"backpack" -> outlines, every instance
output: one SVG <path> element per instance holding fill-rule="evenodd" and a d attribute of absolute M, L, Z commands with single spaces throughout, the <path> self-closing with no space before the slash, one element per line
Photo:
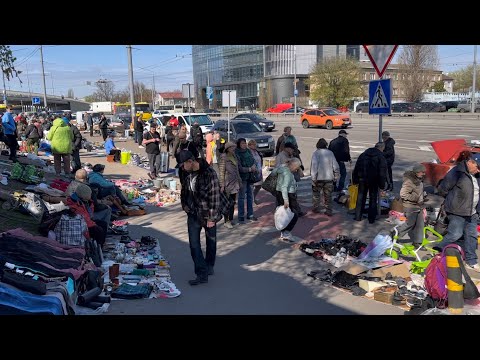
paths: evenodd
<path fill-rule="evenodd" d="M 428 293 L 434 300 L 438 300 L 440 304 L 445 305 L 448 297 L 447 282 L 447 271 L 445 251 L 448 248 L 454 248 L 458 250 L 461 254 L 462 258 L 465 257 L 463 249 L 459 246 L 455 244 L 449 244 L 443 248 L 442 252 L 434 256 L 430 263 L 427 267 L 425 271 L 425 280 L 424 284 L 426 289 Z"/>

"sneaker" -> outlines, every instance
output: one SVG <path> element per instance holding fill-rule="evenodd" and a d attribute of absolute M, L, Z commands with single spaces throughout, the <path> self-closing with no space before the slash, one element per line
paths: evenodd
<path fill-rule="evenodd" d="M 142 148 L 143 150 L 144 146 L 140 145 L 139 145 L 138 148 Z"/>
<path fill-rule="evenodd" d="M 229 229 L 232 229 L 233 227 L 232 223 L 229 221 L 228 221 L 224 223 L 224 226 Z"/>
<path fill-rule="evenodd" d="M 285 241 L 292 242 L 292 243 L 297 241 L 294 240 L 292 233 L 288 231 L 282 231 L 281 234 L 280 238 Z"/>
<path fill-rule="evenodd" d="M 245 219 L 243 218 L 238 218 L 238 224 L 245 224 Z"/>
<path fill-rule="evenodd" d="M 466 268 L 472 270 L 477 271 L 475 272 L 480 272 L 480 265 L 477 263 L 473 265 L 468 265 L 470 264 L 465 263 Z"/>
<path fill-rule="evenodd" d="M 198 276 L 195 279 L 191 280 L 188 281 L 191 286 L 193 286 L 204 283 L 208 283 L 208 277 L 203 278 Z"/>
<path fill-rule="evenodd" d="M 258 218 L 254 217 L 256 216 L 254 216 L 248 217 L 248 220 L 251 221 L 258 221 Z"/>
<path fill-rule="evenodd" d="M 159 293 L 160 297 L 167 298 L 172 298 L 177 297 L 181 295 L 181 292 L 176 288 L 175 284 L 171 282 L 166 280 L 162 280 L 162 281 L 158 286 Z"/>

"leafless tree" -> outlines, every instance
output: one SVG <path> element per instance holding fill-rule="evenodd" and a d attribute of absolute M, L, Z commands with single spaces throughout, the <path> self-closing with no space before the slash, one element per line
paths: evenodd
<path fill-rule="evenodd" d="M 401 78 L 400 80 L 403 84 L 406 101 L 411 102 L 417 102 L 422 100 L 424 91 L 428 89 L 432 79 L 431 80 L 432 72 L 438 67 L 438 54 L 436 45 L 403 45 L 402 50 L 399 56 L 399 61 Z"/>
<path fill-rule="evenodd" d="M 114 94 L 114 83 L 110 81 L 97 81 L 96 84 L 97 89 L 94 93 L 93 95 L 97 100 L 95 101 L 112 101 Z"/>

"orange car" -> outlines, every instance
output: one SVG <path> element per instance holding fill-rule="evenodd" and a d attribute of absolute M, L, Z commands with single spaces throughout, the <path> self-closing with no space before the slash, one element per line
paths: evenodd
<path fill-rule="evenodd" d="M 304 129 L 314 126 L 320 126 L 330 130 L 336 127 L 346 128 L 352 124 L 349 114 L 343 114 L 332 108 L 322 108 L 318 109 L 307 110 L 301 117 L 300 121 Z"/>
<path fill-rule="evenodd" d="M 450 169 L 454 167 L 459 156 L 462 151 L 468 151 L 472 152 L 475 158 L 480 158 L 480 147 L 472 145 L 468 145 L 465 139 L 450 139 L 448 140 L 443 140 L 432 142 L 431 144 L 438 157 L 438 163 L 428 162 L 422 163 L 426 168 L 425 184 L 434 186 L 436 188 L 443 179 Z"/>

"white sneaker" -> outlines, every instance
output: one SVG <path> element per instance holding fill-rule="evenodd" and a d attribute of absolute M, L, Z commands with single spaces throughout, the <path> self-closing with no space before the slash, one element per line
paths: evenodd
<path fill-rule="evenodd" d="M 480 265 L 477 263 L 473 265 L 468 265 L 470 264 L 465 263 L 466 268 L 472 270 L 477 271 L 475 272 L 480 272 Z"/>
<path fill-rule="evenodd" d="M 139 145 L 138 147 L 143 149 L 144 147 L 145 146 Z"/>
<path fill-rule="evenodd" d="M 233 227 L 232 223 L 229 221 L 228 221 L 224 223 L 224 226 L 229 229 L 232 229 Z"/>
<path fill-rule="evenodd" d="M 282 231 L 281 234 L 280 238 L 285 241 L 292 242 L 296 242 L 292 234 L 288 231 Z"/>
<path fill-rule="evenodd" d="M 163 280 L 157 285 L 158 287 L 159 295 L 160 297 L 169 298 L 177 297 L 181 295 L 181 292 L 176 288 L 175 284 L 170 281 L 164 280 Z"/>

